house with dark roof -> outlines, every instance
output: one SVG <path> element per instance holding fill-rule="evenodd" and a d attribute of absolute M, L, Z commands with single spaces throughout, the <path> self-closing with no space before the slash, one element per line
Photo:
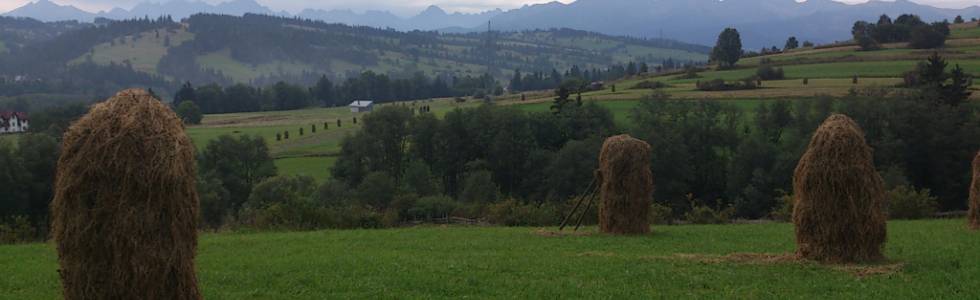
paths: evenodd
<path fill-rule="evenodd" d="M 26 132 L 30 129 L 29 119 L 26 113 L 18 112 L 0 111 L 0 134 L 21 133 Z"/>

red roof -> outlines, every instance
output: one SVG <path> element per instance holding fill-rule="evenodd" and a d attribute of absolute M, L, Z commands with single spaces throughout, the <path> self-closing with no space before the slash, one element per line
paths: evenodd
<path fill-rule="evenodd" d="M 0 111 L 0 119 L 8 120 L 15 116 L 20 120 L 29 120 L 28 116 L 26 113 L 22 112 Z"/>

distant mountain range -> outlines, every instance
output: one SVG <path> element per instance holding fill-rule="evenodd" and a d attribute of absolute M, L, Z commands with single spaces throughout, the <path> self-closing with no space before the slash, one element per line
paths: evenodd
<path fill-rule="evenodd" d="M 163 3 L 141 3 L 129 10 L 117 8 L 109 11 L 95 13 L 87 12 L 71 6 L 59 5 L 48 0 L 39 0 L 4 14 L 8 16 L 29 17 L 44 21 L 69 20 L 91 21 L 97 18 L 123 19 L 136 17 L 168 15 L 178 19 L 197 13 L 212 13 L 238 15 L 249 13 L 298 17 L 331 22 L 403 30 L 435 30 L 455 32 L 484 31 L 489 20 L 496 30 L 521 30 L 559 28 L 569 28 L 599 32 L 605 34 L 644 37 L 661 37 L 708 45 L 713 44 L 717 35 L 724 27 L 733 26 L 740 30 L 746 47 L 781 46 L 788 36 L 796 36 L 800 39 L 821 43 L 848 39 L 853 22 L 857 20 L 875 21 L 880 14 L 898 15 L 906 13 L 916 14 L 929 21 L 951 19 L 960 14 L 966 18 L 980 17 L 980 6 L 958 9 L 947 9 L 918 4 L 905 0 L 887 1 L 873 0 L 865 4 L 850 5 L 830 0 L 810 0 L 802 2 L 791 0 L 581 0 L 566 4 L 556 2 L 526 6 L 508 11 L 494 10 L 478 14 L 448 13 L 437 6 L 431 6 L 416 16 L 403 18 L 386 11 L 368 11 L 360 13 L 349 10 L 324 10 L 306 9 L 294 15 L 284 11 L 276 12 L 252 0 L 234 0 L 214 5 L 200 1 L 174 0 Z"/>
<path fill-rule="evenodd" d="M 252 0 L 232 0 L 213 5 L 199 0 L 173 0 L 161 3 L 149 2 L 142 2 L 130 9 L 115 8 L 111 10 L 94 13 L 85 11 L 70 5 L 61 5 L 49 0 L 38 0 L 3 14 L 4 16 L 27 17 L 49 22 L 53 21 L 74 20 L 85 22 L 91 22 L 98 18 L 117 19 L 127 19 L 147 17 L 154 18 L 168 14 L 175 19 L 182 19 L 198 13 L 208 13 L 241 16 L 247 13 L 303 18 L 338 23 L 384 28 L 392 28 L 405 31 L 414 30 L 435 30 L 447 28 L 469 29 L 484 24 L 494 17 L 504 12 L 499 9 L 476 14 L 448 13 L 439 7 L 432 6 L 412 17 L 404 18 L 387 11 L 372 10 L 360 13 L 349 10 L 334 10 L 306 9 L 296 14 L 281 11 L 277 12 Z"/>

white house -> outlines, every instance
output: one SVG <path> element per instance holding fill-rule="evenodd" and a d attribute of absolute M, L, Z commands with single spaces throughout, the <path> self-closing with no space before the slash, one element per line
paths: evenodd
<path fill-rule="evenodd" d="M 29 119 L 26 113 L 20 112 L 14 112 L 0 111 L 0 134 L 13 133 L 20 133 L 28 131 L 29 127 Z"/>
<path fill-rule="evenodd" d="M 357 113 L 362 112 L 371 112 L 373 109 L 373 101 L 360 100 L 356 100 L 349 105 L 351 112 Z"/>

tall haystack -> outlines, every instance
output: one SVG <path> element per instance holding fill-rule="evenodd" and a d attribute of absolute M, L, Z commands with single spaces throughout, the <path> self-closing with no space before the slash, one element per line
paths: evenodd
<path fill-rule="evenodd" d="M 970 228 L 974 230 L 980 229 L 980 152 L 978 152 L 972 164 L 972 174 L 973 178 L 970 191 L 970 198 L 968 217 Z"/>
<path fill-rule="evenodd" d="M 106 102 L 96 105 L 66 132 L 58 165 L 54 199 L 52 203 L 52 235 L 57 244 L 64 299 L 201 299 L 196 282 L 194 259 L 197 242 L 197 221 L 199 202 L 196 190 L 196 176 L 194 150 L 179 118 L 170 109 L 143 90 L 133 89 L 120 92 Z"/>
<path fill-rule="evenodd" d="M 650 145 L 643 141 L 633 138 L 628 135 L 619 135 L 607 139 L 604 143 L 600 154 L 599 169 L 601 200 L 599 207 L 599 218 L 600 230 L 605 233 L 620 234 L 642 234 L 649 233 L 648 213 L 652 199 L 653 185 L 653 177 L 650 169 L 651 151 Z"/>
<path fill-rule="evenodd" d="M 882 258 L 882 249 L 886 239 L 886 218 L 883 208 L 885 196 L 883 181 L 873 165 L 873 150 L 866 144 L 863 132 L 855 122 L 846 116 L 836 114 L 829 117 L 816 131 L 806 151 L 801 158 L 795 172 L 793 185 L 796 201 L 793 214 L 797 243 L 797 255 L 803 258 L 832 263 L 844 263 L 874 261 Z"/>

